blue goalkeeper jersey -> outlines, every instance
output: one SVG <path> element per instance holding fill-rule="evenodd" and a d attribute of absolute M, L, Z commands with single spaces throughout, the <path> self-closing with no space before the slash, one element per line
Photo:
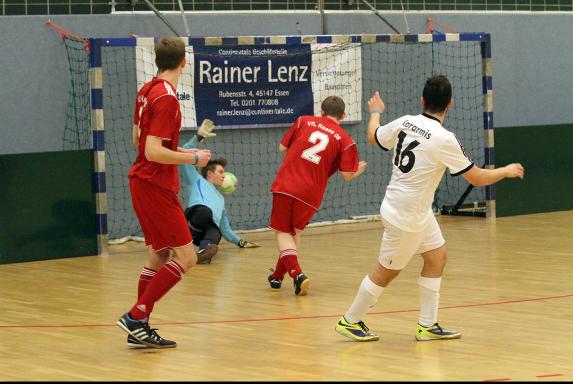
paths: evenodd
<path fill-rule="evenodd" d="M 230 225 L 225 207 L 225 201 L 223 196 L 215 186 L 204 178 L 197 170 L 196 167 L 190 164 L 181 164 L 180 168 L 183 180 L 187 188 L 187 207 L 191 207 L 195 205 L 204 205 L 211 209 L 213 216 L 213 220 L 220 230 L 223 237 L 228 241 L 235 244 L 239 244 L 240 238 L 232 229 Z M 197 136 L 194 135 L 193 138 L 183 145 L 183 148 L 194 148 L 197 144 Z"/>

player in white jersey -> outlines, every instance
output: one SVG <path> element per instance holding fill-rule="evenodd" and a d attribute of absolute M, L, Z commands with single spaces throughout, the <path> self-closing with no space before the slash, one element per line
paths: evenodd
<path fill-rule="evenodd" d="M 475 186 L 491 185 L 504 178 L 524 177 L 524 170 L 521 164 L 516 163 L 495 169 L 482 169 L 472 163 L 465 154 L 463 148 L 453 133 L 442 127 L 447 112 L 452 106 L 450 82 L 444 75 L 430 77 L 426 82 L 421 100 L 424 111 L 421 115 L 406 115 L 380 127 L 380 116 L 386 107 L 377 91 L 370 99 L 368 105 L 371 114 L 368 126 L 368 139 L 371 144 L 376 144 L 384 150 L 393 150 L 392 160 L 393 164 L 392 175 L 380 211 L 385 229 L 381 244 L 378 263 L 373 271 L 363 279 L 352 305 L 336 325 L 335 331 L 356 341 L 367 341 L 378 340 L 379 336 L 371 332 L 362 321 L 368 310 L 374 306 L 385 288 L 409 262 L 413 255 L 422 254 L 424 263 L 418 282 L 420 294 L 420 312 L 415 338 L 419 341 L 460 338 L 462 333 L 443 329 L 437 322 L 441 278 L 447 259 L 445 241 L 431 209 L 434 193 L 446 169 L 454 176 L 461 175 Z"/>

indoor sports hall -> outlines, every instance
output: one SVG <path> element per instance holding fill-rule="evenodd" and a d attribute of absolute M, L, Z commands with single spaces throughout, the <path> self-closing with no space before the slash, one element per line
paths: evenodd
<path fill-rule="evenodd" d="M 570 63 L 572 58 L 573 3 L 567 0 L 343 1 L 50 0 L 0 1 L 1 80 L 0 139 L 0 331 L 3 336 L 0 381 L 570 381 L 573 377 L 573 339 L 568 330 L 573 314 L 573 237 L 572 156 L 565 146 L 573 140 Z M 186 64 L 176 88 L 181 117 L 180 145 L 194 137 L 205 118 L 214 121 L 214 135 L 197 146 L 229 161 L 224 169 L 237 177 L 235 191 L 223 193 L 229 224 L 240 238 L 261 247 L 240 247 L 223 239 L 211 263 L 195 265 L 155 306 L 148 324 L 165 338 L 178 342 L 176 348 L 133 347 L 115 321 L 138 300 L 138 280 L 148 256 L 141 227 L 133 208 L 128 175 L 138 153 L 132 142 L 135 94 L 158 73 L 153 47 L 162 36 L 178 36 L 184 41 Z M 368 142 L 369 98 L 378 90 L 386 106 L 380 124 L 421 112 L 420 99 L 426 79 L 441 73 L 451 80 L 453 104 L 443 126 L 454 134 L 475 166 L 490 170 L 515 162 L 523 164 L 525 178 L 505 179 L 493 185 L 476 187 L 445 170 L 430 206 L 447 244 L 447 262 L 439 293 L 439 324 L 462 333 L 460 339 L 421 341 L 415 339 L 420 306 L 418 282 L 424 259 L 416 254 L 362 319 L 380 340 L 360 343 L 338 334 L 335 328 L 354 300 L 362 280 L 377 264 L 384 228 L 379 209 L 396 166 L 415 161 L 415 145 L 388 151 Z M 369 163 L 363 174 L 347 183 L 337 173 L 331 176 L 322 204 L 305 230 L 298 248 L 298 259 L 311 282 L 306 295 L 296 295 L 293 281 L 287 274 L 279 290 L 270 289 L 268 278 L 278 259 L 276 233 L 268 228 L 273 199 L 270 189 L 283 160 L 278 144 L 299 115 L 320 115 L 321 101 L 334 94 L 347 103 L 341 126 L 355 140 L 360 159 Z M 189 186 L 182 182 L 178 196 L 184 210 Z"/>

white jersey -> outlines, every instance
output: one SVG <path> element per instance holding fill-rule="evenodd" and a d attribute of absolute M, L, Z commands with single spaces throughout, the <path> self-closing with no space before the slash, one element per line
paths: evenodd
<path fill-rule="evenodd" d="M 394 148 L 392 174 L 380 210 L 381 215 L 392 224 L 404 231 L 411 232 L 418 232 L 424 230 L 433 214 L 431 207 L 435 192 L 447 167 L 454 177 L 469 170 L 474 164 L 465 154 L 463 148 L 453 133 L 445 129 L 437 118 L 424 113 L 416 116 L 406 115 L 376 129 L 375 138 L 378 144 L 382 149 L 387 150 Z"/>

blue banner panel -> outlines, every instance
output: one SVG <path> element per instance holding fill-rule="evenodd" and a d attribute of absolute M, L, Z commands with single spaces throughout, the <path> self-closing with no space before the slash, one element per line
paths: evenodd
<path fill-rule="evenodd" d="M 310 44 L 297 46 L 281 45 L 255 46 L 251 45 L 225 46 L 194 46 L 194 93 L 197 119 L 198 123 L 207 118 L 212 119 L 218 126 L 261 124 L 290 124 L 300 115 L 314 115 L 312 84 L 312 60 Z"/>

